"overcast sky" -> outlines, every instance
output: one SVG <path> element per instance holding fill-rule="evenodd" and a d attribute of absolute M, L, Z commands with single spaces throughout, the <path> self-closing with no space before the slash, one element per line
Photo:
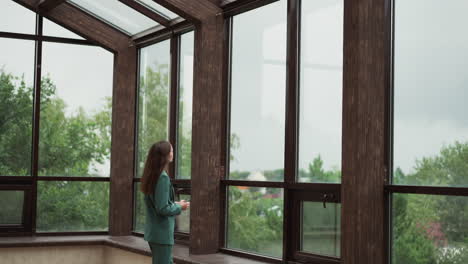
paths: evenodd
<path fill-rule="evenodd" d="M 90 115 L 102 109 L 105 104 L 104 97 L 112 97 L 113 69 L 113 63 L 114 57 L 112 53 L 100 47 L 43 42 L 42 76 L 49 76 L 57 87 L 56 95 L 64 100 L 68 107 L 66 111 L 68 115 L 75 113 L 80 106 Z M 24 75 L 27 84 L 32 85 L 34 77 L 34 41 L 0 38 L 0 65 L 4 70 L 17 76 Z M 35 14 L 11 1 L 2 0 L 0 6 L 0 31 L 12 30 L 19 33 L 33 34 L 35 26 Z M 81 38 L 75 34 L 49 21 L 44 22 L 44 35 L 59 36 Z M 109 176 L 109 161 L 105 164 L 97 166 L 102 176 Z"/>
<path fill-rule="evenodd" d="M 468 8 L 468 1 L 409 0 L 396 2 L 395 65 L 395 164 L 408 173 L 414 165 L 416 159 L 437 154 L 442 146 L 452 143 L 456 140 L 468 141 L 468 119 L 466 103 L 468 99 L 468 36 L 464 33 L 468 18 L 465 13 Z M 286 1 L 282 0 L 261 9 L 234 17 L 232 116 L 231 130 L 240 137 L 241 147 L 233 153 L 237 159 L 230 165 L 232 170 L 261 170 L 282 168 L 284 163 L 284 129 L 286 61 Z M 327 0 L 323 1 L 303 1 L 302 35 L 300 160 L 298 165 L 304 169 L 312 159 L 320 154 L 327 169 L 341 167 L 342 42 L 343 0 Z M 112 54 L 100 48 L 46 43 L 44 47 L 43 72 L 49 73 L 58 88 L 58 95 L 68 103 L 70 112 L 81 106 L 91 113 L 102 106 L 102 98 L 111 95 L 113 58 Z M 4 39 L 0 38 L 0 65 L 7 71 L 19 75 L 24 74 L 28 83 L 32 83 L 33 75 L 34 45 L 32 41 Z M 21 33 L 34 33 L 34 14 L 8 0 L 0 3 L 0 32 L 12 28 Z M 64 35 L 60 28 L 47 24 L 47 35 Z"/>

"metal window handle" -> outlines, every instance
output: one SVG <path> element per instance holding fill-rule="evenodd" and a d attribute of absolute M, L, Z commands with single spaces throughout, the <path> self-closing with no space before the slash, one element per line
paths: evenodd
<path fill-rule="evenodd" d="M 325 194 L 323 196 L 323 208 L 326 208 L 326 200 L 328 196 L 329 195 Z"/>

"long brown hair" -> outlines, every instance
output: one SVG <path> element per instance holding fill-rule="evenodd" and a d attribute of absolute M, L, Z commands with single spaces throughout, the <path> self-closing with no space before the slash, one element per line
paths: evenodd
<path fill-rule="evenodd" d="M 153 144 L 149 150 L 148 153 L 141 181 L 141 191 L 145 194 L 153 194 L 155 186 L 161 174 L 167 167 L 170 161 L 169 156 L 172 146 L 168 141 L 160 141 Z"/>

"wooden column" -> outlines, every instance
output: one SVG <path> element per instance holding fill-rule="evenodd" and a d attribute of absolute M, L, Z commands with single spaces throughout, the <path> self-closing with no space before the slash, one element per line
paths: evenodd
<path fill-rule="evenodd" d="M 225 108 L 225 95 L 223 77 L 223 64 L 225 28 L 221 9 L 210 0 L 154 0 L 158 3 L 173 11 L 182 15 L 196 25 L 195 36 L 193 108 L 192 139 L 192 148 L 191 213 L 190 220 L 191 224 L 190 253 L 195 254 L 205 254 L 217 252 L 221 244 L 220 235 L 223 224 L 220 217 L 222 205 L 220 200 L 221 196 L 220 181 L 225 175 L 225 123 L 226 117 Z"/>
<path fill-rule="evenodd" d="M 112 120 L 111 176 L 110 191 L 109 233 L 114 236 L 125 235 L 130 235 L 132 231 L 133 191 L 134 161 L 134 148 L 136 105 L 137 51 L 136 47 L 133 46 L 119 50 L 115 57 L 114 70 L 114 84 L 113 97 Z"/>
<path fill-rule="evenodd" d="M 386 73 L 388 69 L 387 36 L 388 30 L 389 12 L 387 0 L 346 0 L 344 8 L 344 42 L 343 121 L 342 208 L 342 258 L 344 264 L 378 264 L 386 262 L 385 224 L 385 204 L 384 187 L 386 175 L 387 156 L 386 151 L 387 121 L 386 114 L 388 81 Z"/>
<path fill-rule="evenodd" d="M 205 254 L 217 252 L 221 243 L 219 234 L 223 228 L 220 219 L 221 208 L 220 197 L 220 180 L 224 178 L 225 170 L 223 162 L 226 154 L 224 144 L 226 114 L 224 110 L 223 73 L 223 57 L 224 19 L 220 16 L 202 22 L 195 30 L 195 79 L 193 95 L 193 117 L 192 134 L 193 138 L 192 153 L 192 184 L 191 229 L 190 252 L 196 254 Z"/>

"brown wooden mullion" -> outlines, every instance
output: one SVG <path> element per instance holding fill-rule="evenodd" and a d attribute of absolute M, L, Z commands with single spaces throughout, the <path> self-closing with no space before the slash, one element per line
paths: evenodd
<path fill-rule="evenodd" d="M 226 247 L 226 237 L 228 218 L 228 186 L 222 182 L 225 179 L 229 179 L 230 165 L 230 125 L 231 113 L 230 109 L 231 101 L 231 85 L 232 73 L 231 69 L 232 53 L 232 49 L 233 19 L 232 17 L 224 19 L 224 28 L 225 26 L 223 42 L 223 79 L 223 115 L 226 117 L 223 119 L 222 130 L 222 140 L 224 141 L 222 144 L 224 156 L 222 158 L 221 163 L 224 169 L 222 176 L 219 199 L 220 199 L 220 209 L 219 221 L 220 225 L 219 240 L 219 247 L 222 248 Z"/>
<path fill-rule="evenodd" d="M 163 15 L 156 11 L 152 10 L 138 2 L 133 0 L 117 0 L 120 2 L 124 4 L 138 12 L 143 15 L 153 20 L 154 21 L 159 23 L 165 27 L 169 27 L 170 25 L 170 19 L 168 19 Z"/>
<path fill-rule="evenodd" d="M 178 156 L 179 154 L 177 150 L 178 142 L 177 131 L 178 133 L 178 124 L 179 102 L 179 84 L 180 44 L 180 36 L 172 36 L 170 40 L 170 51 L 171 55 L 170 72 L 170 101 L 169 136 L 169 140 L 172 144 L 174 149 L 173 154 L 173 161 L 170 167 L 170 176 L 174 179 L 178 178 L 177 177 Z"/>
<path fill-rule="evenodd" d="M 47 36 L 43 36 L 27 34 L 10 32 L 6 32 L 0 31 L 0 38 L 10 38 L 19 39 L 30 40 L 43 41 L 61 43 L 74 44 L 81 45 L 98 46 L 98 45 L 88 40 L 75 39 L 58 37 Z"/>
<path fill-rule="evenodd" d="M 394 61 L 394 47 L 395 31 L 394 33 L 395 24 L 394 1 L 386 1 L 387 17 L 385 20 L 386 25 L 385 40 L 386 58 L 385 68 L 386 76 L 385 74 L 387 88 L 386 89 L 385 124 L 386 126 L 384 131 L 386 140 L 385 143 L 385 159 L 386 163 L 385 184 L 393 184 L 393 165 L 394 143 Z M 392 263 L 392 254 L 390 254 L 393 235 L 393 227 L 392 209 L 393 199 L 390 192 L 385 192 L 384 197 L 385 210 L 384 211 L 384 251 L 383 255 L 385 263 Z"/>
<path fill-rule="evenodd" d="M 171 26 L 166 28 L 161 25 L 152 28 L 132 36 L 132 40 L 136 43 L 137 47 L 141 48 L 155 43 L 169 35 L 183 34 L 194 30 L 194 25 L 188 21 L 184 20 L 181 18 L 177 18 L 171 21 Z"/>
<path fill-rule="evenodd" d="M 33 180 L 34 180 L 32 176 L 0 176 L 0 186 L 5 185 L 15 184 L 22 185 L 31 185 Z"/>
<path fill-rule="evenodd" d="M 108 182 L 110 181 L 110 177 L 83 177 L 63 176 L 38 176 L 37 179 L 37 181 L 72 181 L 91 182 Z"/>
<path fill-rule="evenodd" d="M 399 193 L 414 194 L 437 195 L 460 196 L 468 196 L 468 187 L 459 187 L 425 186 L 419 186 L 397 185 L 385 185 L 385 191 L 391 193 Z"/>
<path fill-rule="evenodd" d="M 32 188 L 31 195 L 31 208 L 30 212 L 31 232 L 34 234 L 36 231 L 37 201 L 37 184 L 39 160 L 39 141 L 40 133 L 39 135 L 40 119 L 40 109 L 41 87 L 41 76 L 42 54 L 42 40 L 36 40 L 35 53 L 34 86 L 34 98 L 33 96 L 34 104 L 33 120 L 32 145 L 32 153 L 31 174 L 33 178 Z M 36 33 L 38 36 L 42 36 L 43 23 L 43 19 L 40 15 L 36 15 Z"/>
<path fill-rule="evenodd" d="M 288 0 L 287 15 L 287 51 L 286 94 L 285 134 L 284 175 L 285 187 L 292 185 L 296 182 L 298 150 L 298 130 L 299 102 L 298 98 L 299 92 L 299 51 L 300 39 L 299 35 L 300 27 L 300 1 L 296 0 Z M 284 195 L 283 233 L 283 261 L 285 262 L 293 257 L 294 247 L 296 239 L 300 232 L 299 225 L 295 221 L 300 220 L 300 217 L 294 209 L 297 205 L 293 198 L 294 194 L 292 189 L 284 188 Z"/>
<path fill-rule="evenodd" d="M 175 185 L 190 186 L 191 182 L 191 180 L 183 179 L 174 179 L 176 180 L 172 180 L 172 184 Z"/>
<path fill-rule="evenodd" d="M 238 186 L 257 187 L 276 188 L 284 188 L 286 183 L 282 182 L 262 181 L 257 181 L 239 180 L 221 180 L 221 184 L 228 186 Z"/>

